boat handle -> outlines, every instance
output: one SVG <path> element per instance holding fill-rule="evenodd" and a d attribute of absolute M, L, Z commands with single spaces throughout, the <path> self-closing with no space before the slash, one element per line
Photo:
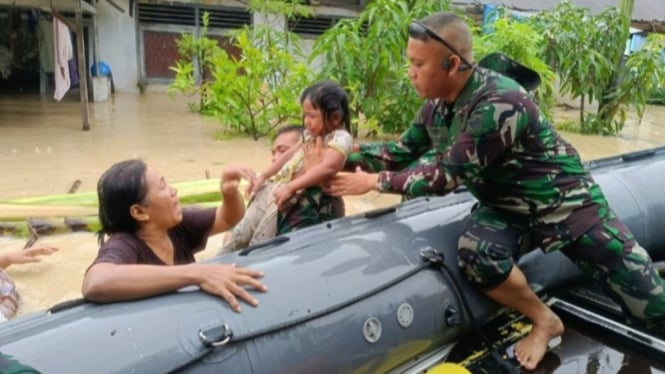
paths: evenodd
<path fill-rule="evenodd" d="M 220 327 L 224 330 L 221 335 L 220 340 L 215 341 L 208 338 L 203 330 L 199 330 L 199 337 L 204 345 L 214 347 L 219 347 L 224 345 L 228 343 L 232 337 L 234 335 L 226 322 Z M 209 329 L 208 332 L 213 329 Z M 215 330 L 219 328 L 214 328 Z"/>

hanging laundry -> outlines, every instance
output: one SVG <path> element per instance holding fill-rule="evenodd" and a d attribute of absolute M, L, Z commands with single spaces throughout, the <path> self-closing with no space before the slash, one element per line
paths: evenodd
<path fill-rule="evenodd" d="M 69 89 L 71 84 L 69 69 L 69 61 L 73 56 L 73 49 L 70 32 L 67 26 L 62 22 L 56 18 L 53 19 L 53 27 L 55 58 L 55 70 L 54 74 L 55 80 L 55 89 L 54 98 L 56 101 L 60 101 Z"/>
<path fill-rule="evenodd" d="M 69 62 L 69 66 L 70 76 L 71 87 L 78 86 L 79 84 L 78 64 L 77 59 L 77 53 L 74 53 L 72 58 Z M 72 45 L 76 45 L 76 37 L 75 33 L 71 33 L 72 38 L 71 39 Z"/>
<path fill-rule="evenodd" d="M 50 73 L 54 73 L 54 63 L 55 59 L 54 54 L 54 36 L 53 32 L 54 28 L 52 22 L 44 16 L 41 16 L 38 20 L 36 29 L 39 46 L 40 65 L 43 72 Z"/>
<path fill-rule="evenodd" d="M 76 56 L 73 57 L 73 58 L 69 60 L 69 68 L 70 80 L 70 84 L 72 87 L 80 85 L 79 84 L 78 66 L 77 63 Z"/>

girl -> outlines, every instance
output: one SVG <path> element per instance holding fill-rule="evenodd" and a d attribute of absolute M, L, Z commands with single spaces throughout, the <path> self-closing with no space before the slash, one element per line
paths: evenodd
<path fill-rule="evenodd" d="M 303 120 L 305 129 L 302 140 L 279 157 L 258 177 L 255 184 L 250 184 L 250 189 L 254 198 L 245 217 L 259 217 L 252 220 L 243 220 L 233 231 L 233 239 L 224 247 L 223 252 L 241 249 L 245 247 L 303 227 L 344 216 L 343 200 L 323 193 L 320 186 L 342 169 L 353 145 L 353 140 L 349 131 L 350 123 L 349 99 L 345 90 L 337 83 L 330 81 L 321 81 L 305 89 L 300 98 L 303 111 Z M 303 148 L 314 144 L 317 139 L 323 139 L 326 148 L 321 162 L 305 169 Z M 272 178 L 272 183 L 264 183 Z M 271 195 L 273 199 L 265 199 Z"/>

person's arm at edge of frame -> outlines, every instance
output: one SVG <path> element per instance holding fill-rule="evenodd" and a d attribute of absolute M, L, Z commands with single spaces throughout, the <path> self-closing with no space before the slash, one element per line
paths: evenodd
<path fill-rule="evenodd" d="M 49 255 L 57 251 L 58 248 L 48 245 L 36 245 L 25 249 L 0 254 L 0 269 L 6 269 L 10 266 L 16 264 L 24 264 L 36 262 L 41 262 L 40 256 Z"/>

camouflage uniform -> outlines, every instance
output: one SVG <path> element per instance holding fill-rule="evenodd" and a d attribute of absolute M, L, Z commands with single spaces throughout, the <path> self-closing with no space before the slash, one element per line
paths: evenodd
<path fill-rule="evenodd" d="M 649 255 L 634 241 L 630 232 L 615 216 L 598 186 L 583 166 L 575 149 L 560 137 L 553 128 L 540 114 L 537 106 L 526 91 L 513 80 L 490 70 L 477 67 L 454 103 L 448 104 L 438 101 L 427 101 L 421 108 L 414 121 L 397 142 L 361 145 L 360 152 L 351 154 L 344 169 L 353 170 L 357 165 L 368 171 L 379 172 L 377 187 L 381 191 L 417 196 L 433 194 L 444 195 L 463 183 L 480 202 L 472 213 L 458 244 L 459 264 L 471 281 L 486 289 L 494 287 L 507 279 L 515 258 L 527 250 L 538 247 L 547 252 L 561 250 L 589 275 L 602 281 L 607 292 L 623 307 L 625 312 L 642 319 L 665 317 L 665 298 L 664 283 L 654 270 Z"/>
<path fill-rule="evenodd" d="M 341 198 L 323 194 L 320 187 L 310 187 L 292 196 L 280 212 L 273 202 L 274 191 L 280 185 L 268 180 L 253 197 L 244 217 L 232 230 L 230 241 L 224 245 L 220 253 L 226 253 L 243 249 L 249 246 L 263 242 L 273 238 L 278 235 L 283 234 L 302 228 L 344 216 L 345 210 L 344 203 Z"/>
<path fill-rule="evenodd" d="M 278 235 L 284 234 L 299 229 L 345 216 L 345 208 L 343 200 L 339 197 L 336 197 L 325 194 L 320 187 L 310 187 L 294 195 L 286 205 L 278 212 L 277 221 L 277 225 Z"/>

